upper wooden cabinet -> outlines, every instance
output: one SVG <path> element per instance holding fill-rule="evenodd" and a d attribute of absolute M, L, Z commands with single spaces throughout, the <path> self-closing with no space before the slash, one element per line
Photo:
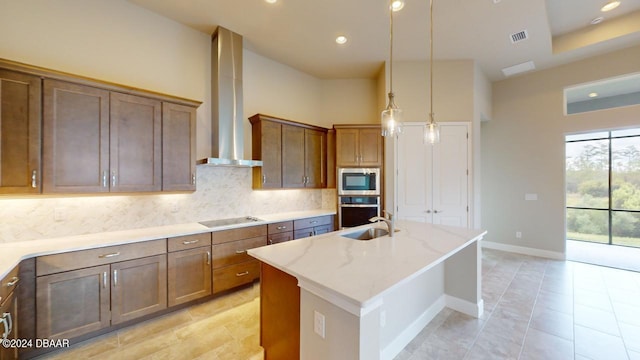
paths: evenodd
<path fill-rule="evenodd" d="M 277 118 L 260 114 L 256 114 L 250 118 L 253 128 L 252 151 L 254 160 L 263 160 L 263 166 L 254 168 L 253 177 L 253 184 L 256 189 L 293 188 L 321 188 L 326 187 L 327 159 L 327 129 Z"/>
<path fill-rule="evenodd" d="M 275 121 L 269 121 L 269 118 L 262 115 L 256 114 L 249 119 L 252 124 L 252 160 L 263 160 L 263 166 L 253 168 L 253 187 L 259 189 L 275 189 L 282 188 L 282 123 Z"/>
<path fill-rule="evenodd" d="M 41 81 L 38 77 L 0 69 L 0 194 L 25 193 L 39 193 L 41 189 L 41 88 Z"/>
<path fill-rule="evenodd" d="M 109 158 L 109 91 L 87 86 L 45 79 L 44 84 L 43 158 L 43 193 L 85 193 L 108 192 L 110 183 Z"/>
<path fill-rule="evenodd" d="M 168 191 L 195 191 L 195 134 L 197 102 L 166 95 L 145 91 L 8 61 L 0 59 L 0 194 L 133 192 Z"/>
<path fill-rule="evenodd" d="M 382 167 L 384 162 L 383 157 L 383 138 L 381 135 L 381 130 L 379 125 L 334 125 L 336 132 L 336 163 L 337 167 Z"/>
<path fill-rule="evenodd" d="M 111 92 L 110 107 L 110 160 L 111 192 L 161 191 L 162 151 L 162 134 L 161 101 L 142 97 Z"/>
<path fill-rule="evenodd" d="M 170 103 L 163 102 L 162 107 L 162 187 L 163 191 L 196 191 L 196 109 L 192 107 Z"/>

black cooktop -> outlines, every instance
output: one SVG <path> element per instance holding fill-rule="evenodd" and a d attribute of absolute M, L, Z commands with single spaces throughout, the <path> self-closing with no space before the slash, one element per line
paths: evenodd
<path fill-rule="evenodd" d="M 201 224 L 210 228 L 232 225 L 262 221 L 262 220 L 254 217 L 248 216 L 243 217 L 212 220 L 208 221 L 198 222 Z"/>

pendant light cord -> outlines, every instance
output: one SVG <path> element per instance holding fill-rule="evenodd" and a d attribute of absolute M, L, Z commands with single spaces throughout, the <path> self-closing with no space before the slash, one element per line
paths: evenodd
<path fill-rule="evenodd" d="M 389 9 L 390 15 L 390 63 L 389 67 L 390 77 L 390 93 L 393 93 L 393 40 L 393 9 L 390 5 L 390 11 Z"/>
<path fill-rule="evenodd" d="M 434 121 L 433 116 L 434 116 L 433 111 L 433 53 L 433 0 L 430 0 L 430 33 L 429 33 L 430 51 L 430 105 L 429 122 L 431 125 Z"/>

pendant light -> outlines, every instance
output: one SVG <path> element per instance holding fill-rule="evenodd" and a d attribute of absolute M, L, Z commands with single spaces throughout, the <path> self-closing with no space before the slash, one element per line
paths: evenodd
<path fill-rule="evenodd" d="M 402 7 L 394 7 L 393 4 L 389 6 L 390 20 L 390 45 L 389 78 L 390 90 L 388 94 L 388 104 L 385 110 L 382 111 L 381 116 L 381 124 L 382 136 L 393 136 L 399 134 L 401 131 L 401 124 L 402 110 L 397 107 L 394 100 L 393 85 L 393 12 L 400 9 Z"/>
<path fill-rule="evenodd" d="M 430 2 L 430 6 L 429 10 L 430 14 L 430 23 L 429 44 L 429 48 L 430 54 L 429 58 L 430 78 L 429 77 L 430 85 L 430 101 L 429 118 L 425 126 L 424 133 L 424 138 L 425 142 L 433 145 L 439 142 L 440 138 L 440 134 L 439 127 L 434 118 L 435 115 L 433 111 L 433 64 L 434 60 L 433 55 L 433 0 L 429 0 Z"/>

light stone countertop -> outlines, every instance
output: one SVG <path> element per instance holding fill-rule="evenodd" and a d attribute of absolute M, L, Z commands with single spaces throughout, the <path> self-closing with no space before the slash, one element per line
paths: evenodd
<path fill-rule="evenodd" d="M 209 228 L 196 222 L 190 223 L 108 232 L 70 236 L 36 240 L 4 243 L 0 244 L 0 280 L 22 260 L 39 256 L 117 245 L 195 234 L 250 226 L 261 225 L 277 222 L 327 215 L 336 215 L 336 210 L 319 209 L 321 210 L 311 210 L 272 214 L 251 215 L 262 220 L 243 224 Z"/>
<path fill-rule="evenodd" d="M 398 230 L 393 238 L 385 236 L 365 241 L 340 236 L 373 225 L 366 225 L 341 231 L 248 250 L 250 255 L 297 278 L 298 285 L 356 315 L 365 313 L 378 305 L 385 293 L 425 272 L 472 243 L 481 240 L 486 231 L 407 221 L 397 221 L 395 226 Z M 387 228 L 384 223 L 378 223 L 375 227 Z"/>

